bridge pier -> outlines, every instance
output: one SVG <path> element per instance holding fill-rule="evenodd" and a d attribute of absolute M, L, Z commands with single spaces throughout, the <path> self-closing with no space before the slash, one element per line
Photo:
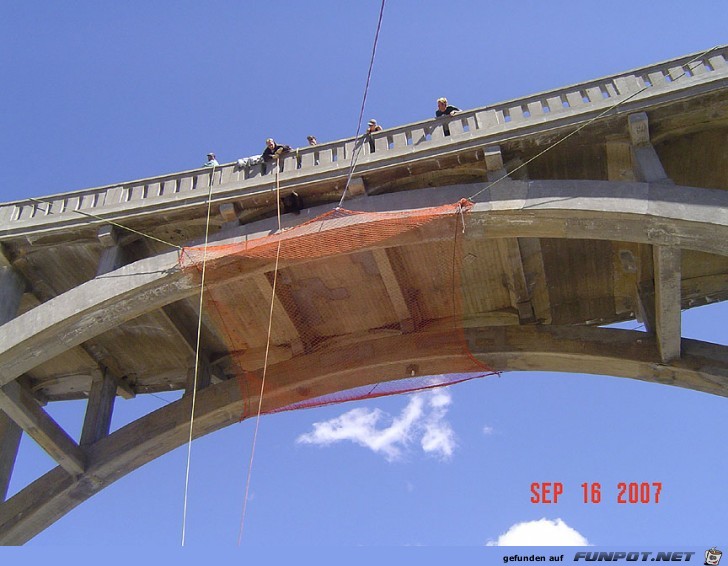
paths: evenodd
<path fill-rule="evenodd" d="M 5 500 L 8 490 L 22 435 L 22 430 L 4 411 L 0 411 L 0 502 Z M 0 325 L 4 324 L 16 316 L 25 287 L 24 281 L 14 270 L 5 256 L 0 249 Z"/>

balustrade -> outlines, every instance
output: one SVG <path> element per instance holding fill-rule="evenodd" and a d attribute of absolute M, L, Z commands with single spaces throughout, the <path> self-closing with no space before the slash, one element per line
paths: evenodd
<path fill-rule="evenodd" d="M 628 97 L 639 93 L 644 96 L 689 88 L 694 84 L 723 79 L 728 75 L 728 46 L 723 46 L 692 62 L 693 56 L 687 56 L 620 74 L 456 114 L 388 129 L 372 135 L 373 152 L 367 140 L 344 139 L 318 145 L 299 148 L 283 155 L 279 161 L 268 163 L 228 163 L 215 168 L 203 168 L 141 180 L 44 197 L 42 204 L 30 199 L 0 204 L 0 231 L 17 223 L 52 223 L 59 217 L 80 211 L 97 214 L 111 207 L 123 206 L 128 209 L 145 206 L 150 199 L 177 198 L 181 195 L 197 193 L 232 185 L 246 188 L 269 182 L 266 177 L 274 173 L 277 167 L 283 176 L 302 176 L 316 174 L 320 171 L 346 167 L 362 142 L 360 158 L 369 161 L 384 160 L 413 148 L 445 146 L 467 139 L 486 138 L 494 133 L 604 109 Z"/>

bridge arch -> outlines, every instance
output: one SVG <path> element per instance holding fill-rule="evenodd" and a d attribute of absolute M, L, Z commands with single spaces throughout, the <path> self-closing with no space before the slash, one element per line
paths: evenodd
<path fill-rule="evenodd" d="M 718 190 L 640 183 L 619 183 L 604 181 L 548 181 L 520 182 L 508 181 L 483 193 L 469 213 L 467 237 L 479 239 L 526 237 L 614 240 L 683 248 L 728 257 L 728 192 Z M 183 272 L 178 266 L 179 252 L 170 252 L 130 264 L 110 274 L 102 275 L 6 323 L 7 332 L 0 338 L 0 385 L 5 385 L 33 367 L 127 320 L 194 294 L 200 286 L 194 277 Z M 407 209 L 452 202 L 487 185 L 478 184 L 373 197 L 365 199 L 357 209 L 378 211 Z M 271 222 L 241 227 L 240 232 L 218 243 L 234 242 L 244 238 L 249 240 L 269 234 Z M 433 240 L 453 238 L 450 229 L 424 235 Z M 253 272 L 236 275 L 247 277 Z"/>
<path fill-rule="evenodd" d="M 519 237 L 610 240 L 640 243 L 728 256 L 728 192 L 663 184 L 580 181 L 544 181 L 522 182 L 505 180 L 489 188 L 484 183 L 369 197 L 355 201 L 357 209 L 377 211 L 401 210 L 452 202 L 484 189 L 467 215 L 466 238 L 476 241 Z M 606 374 L 680 386 L 728 397 L 728 347 L 682 339 L 679 358 L 664 362 L 657 337 L 650 333 L 585 326 L 504 326 L 473 325 L 465 330 L 470 351 L 494 369 L 505 371 L 532 370 Z M 37 365 L 124 322 L 198 292 L 197 277 L 180 269 L 178 251 L 142 260 L 96 278 L 8 322 L 0 343 L 0 385 L 7 385 Z M 87 447 L 86 468 L 75 476 L 59 465 L 0 506 L 0 543 L 18 544 L 26 541 L 113 481 L 186 442 L 191 399 L 187 396 L 120 429 Z M 413 361 L 398 357 L 396 343 L 411 339 L 406 335 L 357 337 L 329 350 L 330 355 L 346 355 L 352 349 L 387 345 L 377 357 L 350 356 L 360 362 L 344 371 L 313 376 L 306 385 L 312 396 L 366 383 L 373 367 L 403 368 Z M 247 403 L 258 404 L 254 393 L 246 399 L 234 379 L 207 387 L 199 393 L 194 434 L 198 437 L 239 421 Z M 264 410 L 272 410 L 290 403 L 289 391 L 302 385 L 282 377 L 296 374 L 295 366 L 306 363 L 306 355 L 271 366 L 271 373 L 280 377 L 279 388 L 264 400 Z M 425 366 L 430 374 L 452 372 L 452 351 L 434 346 Z M 265 221 L 231 232 L 226 242 L 261 237 L 271 232 L 271 221 Z M 452 238 L 451 230 L 423 234 L 434 241 Z M 429 342 L 439 345 L 447 339 L 433 327 Z"/>

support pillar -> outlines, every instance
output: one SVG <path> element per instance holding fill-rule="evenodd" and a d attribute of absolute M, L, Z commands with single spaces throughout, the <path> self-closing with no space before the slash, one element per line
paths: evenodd
<path fill-rule="evenodd" d="M 0 410 L 0 503 L 6 500 L 10 481 L 15 463 L 22 434 L 22 429 L 3 412 Z"/>
<path fill-rule="evenodd" d="M 681 248 L 664 246 L 653 246 L 655 291 L 655 328 L 661 360 L 666 363 L 681 358 Z"/>
<path fill-rule="evenodd" d="M 119 242 L 119 237 L 118 230 L 113 225 L 106 225 L 99 228 L 98 233 L 99 240 L 104 247 L 102 252 L 97 271 L 97 275 L 102 275 L 115 270 L 129 262 L 125 249 Z"/>
<path fill-rule="evenodd" d="M 105 370 L 102 376 L 92 381 L 80 442 L 81 446 L 91 445 L 109 434 L 117 386 L 116 380 Z"/>
<path fill-rule="evenodd" d="M 495 182 L 500 180 L 500 179 L 509 176 L 505 168 L 500 146 L 496 145 L 497 146 L 490 146 L 485 148 L 484 155 L 487 173 L 487 178 L 489 182 Z"/>
<path fill-rule="evenodd" d="M 22 434 L 22 429 L 2 411 L 0 411 L 0 503 L 6 499 L 10 481 L 17 455 Z M 23 279 L 12 267 L 5 255 L 0 251 L 0 326 L 12 319 L 16 316 L 25 287 Z"/>
<path fill-rule="evenodd" d="M 648 118 L 645 112 L 630 115 L 628 119 L 629 125 L 629 129 L 632 145 L 633 162 L 635 170 L 635 175 L 639 181 L 654 183 L 671 184 L 674 182 L 669 179 L 653 146 L 650 140 Z"/>

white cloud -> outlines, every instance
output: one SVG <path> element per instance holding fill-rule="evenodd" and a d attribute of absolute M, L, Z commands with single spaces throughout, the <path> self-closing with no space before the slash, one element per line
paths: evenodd
<path fill-rule="evenodd" d="M 494 428 L 486 425 L 487 426 L 484 426 L 482 431 L 485 436 L 488 436 L 494 434 Z"/>
<path fill-rule="evenodd" d="M 312 444 L 326 446 L 343 441 L 350 441 L 383 455 L 389 460 L 394 460 L 400 457 L 404 451 L 416 438 L 420 438 L 420 444 L 423 452 L 445 459 L 450 458 L 456 446 L 455 434 L 446 418 L 447 412 L 452 400 L 450 393 L 444 390 L 437 389 L 412 395 L 399 416 L 391 418 L 379 409 L 371 409 L 357 408 L 324 422 L 314 423 L 312 431 L 301 435 L 296 439 L 298 443 Z M 382 421 L 390 420 L 389 426 L 381 426 Z"/>
<path fill-rule="evenodd" d="M 590 546 L 586 538 L 559 518 L 553 521 L 543 518 L 541 520 L 518 523 L 510 527 L 507 532 L 500 535 L 496 541 L 487 541 L 486 546 Z"/>
<path fill-rule="evenodd" d="M 433 390 L 429 399 L 429 404 L 431 411 L 425 417 L 423 425 L 424 427 L 424 433 L 421 440 L 421 446 L 424 451 L 446 459 L 451 457 L 456 446 L 455 435 L 449 423 L 445 418 L 447 413 L 448 408 L 452 401 L 451 395 L 447 391 L 441 390 Z"/>

